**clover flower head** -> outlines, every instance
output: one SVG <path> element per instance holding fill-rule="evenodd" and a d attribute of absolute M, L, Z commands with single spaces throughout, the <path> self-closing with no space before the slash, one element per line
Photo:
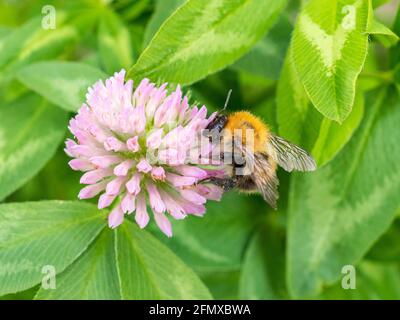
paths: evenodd
<path fill-rule="evenodd" d="M 80 191 L 78 198 L 83 199 L 91 198 L 99 195 L 98 208 L 113 207 L 108 218 L 109 227 L 114 228 L 123 222 L 125 214 L 134 214 L 138 225 L 143 229 L 149 222 L 149 207 L 159 228 L 168 236 L 172 236 L 172 229 L 167 214 L 176 219 L 183 219 L 189 214 L 201 216 L 205 213 L 205 204 L 207 200 L 219 200 L 223 191 L 215 185 L 200 182 L 222 173 L 218 168 L 209 166 L 203 155 L 209 153 L 212 148 L 211 143 L 201 138 L 201 132 L 216 115 L 207 118 L 207 107 L 189 106 L 187 95 L 183 97 L 179 85 L 172 94 L 167 94 L 166 83 L 158 87 L 147 79 L 142 80 L 134 91 L 132 80 L 124 81 L 125 71 L 123 70 L 104 82 L 100 80 L 90 87 L 86 96 L 86 102 L 81 107 L 75 117 L 70 120 L 69 129 L 76 139 L 67 139 L 65 152 L 73 158 L 69 163 L 72 169 L 84 172 L 79 182 L 88 185 Z"/>

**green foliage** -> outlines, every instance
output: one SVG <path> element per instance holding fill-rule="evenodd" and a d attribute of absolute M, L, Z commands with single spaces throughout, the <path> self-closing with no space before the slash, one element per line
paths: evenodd
<path fill-rule="evenodd" d="M 285 259 L 284 255 L 285 239 L 285 233 L 276 226 L 270 226 L 262 226 L 254 235 L 248 247 L 244 260 L 240 281 L 240 295 L 242 299 L 266 299 L 270 300 L 281 299 L 288 299 L 285 283 Z"/>
<path fill-rule="evenodd" d="M 187 263 L 196 270 L 203 271 L 230 271 L 239 269 L 243 253 L 250 236 L 257 224 L 259 218 L 263 213 L 263 206 L 259 206 L 253 205 L 253 210 L 250 215 L 248 211 L 250 200 L 246 195 L 230 194 L 226 194 L 221 204 L 217 202 L 207 204 L 207 214 L 202 218 L 195 217 L 182 223 L 176 221 L 173 226 L 175 235 L 168 241 L 167 245 Z M 224 232 L 221 232 L 221 226 L 224 226 Z M 213 239 L 213 241 L 204 241 L 204 239 Z"/>
<path fill-rule="evenodd" d="M 43 29 L 41 10 L 46 1 L 7 1 L 0 4 L 0 299 L 358 299 L 400 299 L 400 198 L 400 149 L 398 140 L 400 117 L 400 11 L 393 0 L 319 0 L 297 1 L 273 0 L 224 0 L 52 1 L 57 13 L 55 29 Z M 227 192 L 220 201 L 207 203 L 206 215 L 173 222 L 174 235 L 170 239 L 161 234 L 153 221 L 145 231 L 138 228 L 130 215 L 115 231 L 107 227 L 106 218 L 110 210 L 99 211 L 92 203 L 74 201 L 80 188 L 78 172 L 74 172 L 67 166 L 68 158 L 63 150 L 68 118 L 84 103 L 88 87 L 116 72 L 124 67 L 136 84 L 145 76 L 156 82 L 167 81 L 173 86 L 182 84 L 192 104 L 205 104 L 210 112 L 222 108 L 229 90 L 233 90 L 227 111 L 250 110 L 268 123 L 270 130 L 310 152 L 319 166 L 315 172 L 289 174 L 278 169 L 280 195 L 277 212 L 272 211 L 259 196 Z M 356 272 L 356 289 L 344 290 L 342 267 L 353 265 Z M 56 289 L 46 290 L 42 283 L 44 266 L 55 266 Z"/>
<path fill-rule="evenodd" d="M 112 74 L 115 70 L 119 70 L 122 68 L 129 68 L 133 63 L 133 55 L 129 31 L 117 15 L 111 11 L 106 11 L 101 18 L 98 34 L 99 50 L 101 61 L 104 66 L 107 73 Z"/>
<path fill-rule="evenodd" d="M 278 79 L 281 69 L 286 51 L 289 44 L 292 30 L 292 26 L 286 16 L 282 16 L 266 36 L 259 41 L 246 55 L 241 58 L 234 64 L 232 66 L 235 70 L 242 71 L 270 79 Z"/>
<path fill-rule="evenodd" d="M 314 109 L 296 73 L 292 57 L 289 51 L 284 64 L 277 91 L 277 117 L 279 128 L 279 133 L 284 137 L 307 148 L 311 153 L 319 166 L 322 166 L 327 163 L 341 150 L 351 137 L 354 131 L 358 126 L 363 116 L 364 108 L 364 100 L 363 96 L 360 92 L 356 93 L 353 109 L 348 118 L 341 124 L 324 117 Z"/>
<path fill-rule="evenodd" d="M 98 80 L 106 78 L 105 74 L 99 70 L 81 63 L 71 62 L 40 62 L 30 65 L 19 71 L 17 76 L 20 81 L 32 90 L 40 94 L 56 105 L 68 111 L 76 111 L 81 105 L 84 100 L 88 87 Z"/>
<path fill-rule="evenodd" d="M 0 294 L 12 293 L 27 289 L 41 282 L 43 277 L 42 268 L 47 265 L 52 265 L 58 274 L 67 268 L 89 245 L 104 226 L 103 222 L 96 207 L 80 202 L 43 201 L 39 202 L 13 203 L 0 205 L 0 220 L 1 230 L 0 237 L 1 241 L 0 252 L 1 269 L 0 276 Z"/>
<path fill-rule="evenodd" d="M 35 61 L 48 59 L 62 55 L 70 45 L 72 45 L 77 39 L 78 28 L 73 24 L 64 24 L 65 18 L 60 11 L 58 20 L 59 26 L 56 30 L 46 30 L 41 27 L 41 19 L 35 18 L 27 22 L 21 27 L 11 33 L 0 41 L 2 50 L 0 57 L 0 68 L 1 72 L 0 81 L 6 81 L 8 77 L 12 77 L 17 70 L 25 65 Z"/>
<path fill-rule="evenodd" d="M 204 286 L 192 270 L 185 265 L 174 254 L 158 241 L 148 234 L 131 223 L 127 223 L 116 231 L 116 244 L 117 266 L 120 278 L 121 296 L 125 299 L 211 299 L 208 289 Z"/>
<path fill-rule="evenodd" d="M 295 67 L 307 93 L 315 107 L 326 117 L 341 123 L 345 120 L 351 111 L 355 95 L 355 83 L 358 75 L 361 71 L 366 56 L 368 39 L 367 29 L 368 19 L 368 1 L 364 0 L 333 1 L 329 0 L 310 0 L 305 6 L 297 20 L 292 42 L 292 54 Z"/>
<path fill-rule="evenodd" d="M 282 10 L 285 4 L 285 0 L 270 0 L 261 2 L 253 0 L 248 1 L 238 0 L 212 0 L 208 1 L 196 0 L 189 0 L 170 16 L 160 29 L 129 72 L 128 76 L 136 80 L 146 77 L 153 79 L 188 84 L 195 82 L 216 71 L 228 65 L 245 53 L 257 42 L 276 19 L 278 15 Z M 238 24 L 237 21 L 245 21 L 251 18 L 252 24 Z"/>
<path fill-rule="evenodd" d="M 0 107 L 0 177 L 0 200 L 4 198 L 20 187 L 35 175 L 46 163 L 54 154 L 57 147 L 60 144 L 66 130 L 66 115 L 63 111 L 59 110 L 39 97 L 32 95 L 27 95 L 10 104 Z"/>
<path fill-rule="evenodd" d="M 291 294 L 296 297 L 312 296 L 319 293 L 324 283 L 332 283 L 341 276 L 340 269 L 344 265 L 357 263 L 370 247 L 385 231 L 392 221 L 400 205 L 398 194 L 400 187 L 400 166 L 397 160 L 400 155 L 400 149 L 396 136 L 389 134 L 397 127 L 400 120 L 400 106 L 396 94 L 382 90 L 370 94 L 367 100 L 369 107 L 365 114 L 362 124 L 350 141 L 333 162 L 311 175 L 297 174 L 291 184 L 288 229 L 288 283 Z"/>

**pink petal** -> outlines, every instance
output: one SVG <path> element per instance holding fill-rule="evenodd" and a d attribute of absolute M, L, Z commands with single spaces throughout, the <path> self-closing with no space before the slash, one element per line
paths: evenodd
<path fill-rule="evenodd" d="M 196 192 L 208 199 L 216 201 L 220 201 L 222 197 L 223 193 L 223 189 L 219 187 L 212 184 L 209 184 L 201 185 L 200 184 L 195 187 Z"/>
<path fill-rule="evenodd" d="M 153 167 L 151 173 L 152 178 L 155 180 L 157 180 L 164 181 L 166 177 L 165 171 L 163 167 Z"/>
<path fill-rule="evenodd" d="M 126 181 L 125 177 L 119 177 L 109 182 L 106 187 L 106 193 L 109 195 L 116 195 L 120 193 L 121 187 L 125 182 Z"/>
<path fill-rule="evenodd" d="M 126 176 L 129 170 L 133 167 L 134 163 L 134 161 L 132 160 L 126 160 L 124 161 L 115 167 L 113 171 L 116 176 Z"/>
<path fill-rule="evenodd" d="M 201 216 L 205 214 L 206 210 L 205 206 L 203 205 L 198 205 L 183 199 L 180 201 L 179 202 L 180 206 L 182 207 L 187 214 L 192 214 L 197 216 Z"/>
<path fill-rule="evenodd" d="M 113 151 L 117 152 L 119 151 L 123 151 L 127 149 L 124 143 L 118 140 L 117 138 L 113 137 L 108 137 L 104 142 L 104 148 L 108 151 Z"/>
<path fill-rule="evenodd" d="M 135 196 L 131 194 L 127 193 L 123 199 L 122 200 L 121 205 L 122 211 L 129 214 L 133 212 L 135 209 Z"/>
<path fill-rule="evenodd" d="M 100 193 L 105 188 L 106 182 L 101 182 L 99 183 L 87 186 L 80 190 L 78 197 L 80 199 L 86 199 L 94 197 Z"/>
<path fill-rule="evenodd" d="M 101 129 L 97 126 L 95 125 L 93 125 L 89 127 L 89 131 L 92 136 L 94 136 L 94 137 L 98 142 L 103 144 L 107 138 L 107 134 Z"/>
<path fill-rule="evenodd" d="M 136 168 L 137 168 L 139 172 L 143 172 L 146 173 L 150 172 L 152 168 L 150 164 L 144 159 L 143 159 L 137 164 Z"/>
<path fill-rule="evenodd" d="M 116 197 L 116 195 L 110 195 L 106 193 L 103 193 L 99 198 L 98 204 L 98 208 L 101 209 L 105 208 L 112 204 L 112 203 Z"/>
<path fill-rule="evenodd" d="M 110 155 L 106 155 L 108 156 L 98 156 L 92 157 L 89 159 L 91 163 L 99 167 L 100 168 L 106 168 L 112 165 L 120 163 L 122 159 L 118 156 Z"/>
<path fill-rule="evenodd" d="M 79 171 L 86 171 L 90 170 L 95 169 L 95 166 L 93 164 L 86 160 L 80 159 L 73 159 L 68 162 L 69 166 L 74 170 Z"/>
<path fill-rule="evenodd" d="M 109 168 L 105 168 L 107 169 L 98 169 L 86 172 L 81 178 L 80 181 L 81 184 L 92 184 L 96 183 L 102 179 L 111 175 L 112 174 L 112 170 Z"/>
<path fill-rule="evenodd" d="M 64 150 L 67 154 L 67 155 L 71 157 L 75 157 L 77 156 L 72 147 L 75 147 L 73 146 L 77 145 L 75 141 L 71 139 L 67 139 L 65 143 L 66 147 Z"/>
<path fill-rule="evenodd" d="M 139 193 L 141 189 L 140 186 L 141 176 L 139 173 L 135 173 L 131 179 L 126 183 L 126 187 L 129 192 L 130 193 L 134 195 L 140 194 Z"/>
<path fill-rule="evenodd" d="M 157 149 L 160 145 L 162 141 L 163 129 L 161 128 L 154 131 L 148 136 L 146 140 L 146 144 L 147 148 L 152 149 Z"/>
<path fill-rule="evenodd" d="M 143 228 L 148 224 L 149 220 L 149 216 L 147 212 L 146 201 L 144 194 L 142 193 L 137 197 L 137 201 L 136 210 L 135 219 L 140 228 Z"/>
<path fill-rule="evenodd" d="M 186 153 L 183 153 L 178 150 L 169 148 L 164 150 L 159 151 L 158 156 L 158 161 L 163 164 L 174 165 L 172 166 L 177 165 L 184 164 L 186 157 Z"/>
<path fill-rule="evenodd" d="M 184 189 L 180 190 L 180 193 L 183 198 L 195 204 L 201 205 L 205 203 L 206 203 L 206 198 L 202 196 L 194 191 L 189 189 Z"/>
<path fill-rule="evenodd" d="M 139 134 L 140 133 L 145 129 L 146 123 L 146 118 L 145 114 L 144 105 L 139 105 L 139 106 L 135 108 L 135 116 L 133 120 L 133 125 L 135 129 L 135 132 Z"/>
<path fill-rule="evenodd" d="M 182 219 L 186 217 L 186 215 L 184 209 L 180 206 L 178 202 L 173 199 L 167 192 L 163 191 L 160 191 L 161 195 L 166 207 L 167 211 L 176 219 Z"/>
<path fill-rule="evenodd" d="M 163 212 L 166 210 L 164 202 L 163 202 L 159 193 L 159 192 L 154 184 L 150 182 L 148 182 L 147 185 L 147 190 L 149 195 L 150 205 L 154 212 Z"/>
<path fill-rule="evenodd" d="M 180 175 L 175 174 L 171 173 L 167 173 L 166 176 L 166 180 L 172 184 L 173 186 L 178 187 L 186 186 L 190 186 L 196 183 L 197 181 L 197 179 L 193 177 L 180 176 Z"/>
<path fill-rule="evenodd" d="M 102 151 L 101 150 L 91 147 L 87 145 L 79 145 L 77 144 L 72 147 L 71 148 L 72 152 L 77 156 L 88 157 L 94 156 L 92 155 L 97 154 Z"/>
<path fill-rule="evenodd" d="M 124 213 L 121 208 L 120 206 L 116 206 L 111 212 L 108 217 L 108 223 L 109 227 L 113 229 L 120 225 L 123 222 L 124 218 Z"/>
<path fill-rule="evenodd" d="M 154 215 L 155 220 L 158 226 L 163 233 L 168 237 L 172 237 L 172 227 L 170 222 L 166 216 L 162 213 L 155 212 Z"/>
<path fill-rule="evenodd" d="M 139 151 L 140 147 L 138 141 L 138 135 L 127 140 L 127 142 L 126 142 L 128 150 L 135 152 Z"/>
<path fill-rule="evenodd" d="M 193 177 L 197 179 L 201 180 L 207 177 L 207 171 L 204 170 L 198 167 L 189 165 L 184 165 L 175 167 L 174 166 L 174 170 L 178 172 L 180 174 L 184 176 L 188 176 Z"/>

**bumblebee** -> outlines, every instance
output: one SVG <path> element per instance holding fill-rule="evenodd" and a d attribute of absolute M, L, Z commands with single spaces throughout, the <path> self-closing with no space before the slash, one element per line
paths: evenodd
<path fill-rule="evenodd" d="M 314 171 L 317 165 L 311 155 L 299 147 L 272 133 L 264 122 L 256 116 L 246 111 L 241 111 L 226 115 L 220 112 L 209 124 L 206 129 L 207 135 L 210 137 L 218 136 L 217 140 L 223 150 L 219 153 L 219 159 L 224 160 L 224 164 L 226 169 L 226 177 L 214 177 L 207 180 L 210 182 L 221 187 L 226 191 L 234 188 L 249 193 L 260 192 L 264 199 L 272 208 L 277 209 L 278 190 L 277 190 L 279 182 L 276 173 L 278 165 L 289 172 L 294 170 L 301 171 Z M 230 161 L 226 161 L 228 157 Z"/>

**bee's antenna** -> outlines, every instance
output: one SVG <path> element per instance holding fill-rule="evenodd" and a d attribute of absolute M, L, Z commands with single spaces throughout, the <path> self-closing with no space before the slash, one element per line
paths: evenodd
<path fill-rule="evenodd" d="M 223 112 L 227 107 L 231 96 L 232 90 L 233 89 L 230 89 L 227 95 L 227 96 L 224 106 L 222 110 Z"/>

